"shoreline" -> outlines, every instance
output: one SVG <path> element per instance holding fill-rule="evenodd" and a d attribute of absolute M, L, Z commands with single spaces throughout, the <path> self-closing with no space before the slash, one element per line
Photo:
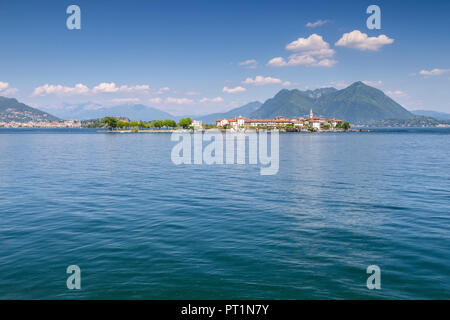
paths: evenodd
<path fill-rule="evenodd" d="M 14 131 L 14 130 L 21 131 L 45 130 L 54 131 L 65 131 L 69 130 L 78 131 L 88 131 L 102 133 L 161 133 L 184 132 L 229 132 L 224 130 L 200 130 L 196 131 L 188 130 L 184 131 L 180 130 L 167 130 L 163 129 L 159 130 L 140 130 L 136 131 L 130 130 L 109 130 L 105 128 L 91 128 L 69 127 L 62 127 L 58 128 L 50 127 L 0 127 L 0 130 L 5 131 L 9 130 Z M 352 128 L 347 132 L 374 132 L 380 130 L 406 130 L 417 129 L 415 130 L 439 129 L 443 130 L 450 129 L 450 126 L 405 127 L 401 126 L 395 127 L 389 126 L 384 127 L 358 127 Z M 313 132 L 299 131 L 288 131 L 280 130 L 281 133 L 335 133 L 346 132 L 344 131 L 317 131 Z M 246 131 L 249 132 L 258 132 L 256 131 Z M 268 129 L 267 132 L 271 132 Z"/>
<path fill-rule="evenodd" d="M 222 133 L 245 133 L 252 132 L 256 133 L 260 131 L 254 130 L 234 132 L 229 130 L 185 130 L 187 131 L 179 130 L 97 130 L 96 133 L 121 133 L 119 134 L 128 133 L 171 133 L 175 132 L 186 133 L 205 133 L 209 132 Z M 337 131 L 293 131 L 279 130 L 280 133 L 298 133 L 302 134 L 315 133 L 342 133 L 359 132 L 363 132 L 367 133 L 373 131 L 369 129 L 351 129 L 346 131 L 342 130 Z M 269 133 L 273 130 L 261 130 Z"/>

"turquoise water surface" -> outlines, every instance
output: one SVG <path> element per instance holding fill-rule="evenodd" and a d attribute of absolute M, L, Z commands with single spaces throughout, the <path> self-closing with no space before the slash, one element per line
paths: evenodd
<path fill-rule="evenodd" d="M 168 134 L 104 134 L 91 130 L 0 129 L 0 298 L 7 299 L 411 299 L 450 299 L 450 129 L 379 129 L 370 133 L 280 134 L 280 169 L 277 175 L 261 176 L 258 166 L 232 165 L 173 165 L 170 156 L 174 144 Z M 66 268 L 70 265 L 79 265 L 82 273 L 81 290 L 68 290 Z M 381 290 L 368 290 L 366 269 L 370 264 L 381 267 Z"/>

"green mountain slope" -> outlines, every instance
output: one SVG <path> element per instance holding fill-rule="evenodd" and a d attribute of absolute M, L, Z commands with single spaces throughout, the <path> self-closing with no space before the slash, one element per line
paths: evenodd
<path fill-rule="evenodd" d="M 277 117 L 275 116 L 296 117 L 308 114 L 311 108 L 314 108 L 314 99 L 309 96 L 307 92 L 303 92 L 297 89 L 291 90 L 283 89 L 275 97 L 268 100 L 257 110 L 251 114 L 251 118 L 264 119 L 269 119 Z"/>
<path fill-rule="evenodd" d="M 0 96 L 0 122 L 27 122 L 32 121 L 36 122 L 55 121 L 61 120 L 50 114 L 34 108 L 19 102 L 16 99 L 3 97 Z"/>
<path fill-rule="evenodd" d="M 251 117 L 264 119 L 273 118 L 277 116 L 294 117 L 306 116 L 312 108 L 315 115 L 332 118 L 333 117 L 356 123 L 365 123 L 375 121 L 397 119 L 411 119 L 415 116 L 405 109 L 400 105 L 384 94 L 381 90 L 368 86 L 361 82 L 357 82 L 342 90 L 337 90 L 333 88 L 325 88 L 312 91 L 289 90 L 283 89 L 273 98 L 266 101 Z"/>
<path fill-rule="evenodd" d="M 357 123 L 383 120 L 398 119 L 409 119 L 415 116 L 412 114 L 381 91 L 375 88 L 368 86 L 361 82 L 357 82 L 344 89 L 319 98 L 316 103 L 319 113 L 323 114 L 329 117 L 334 117 Z"/>

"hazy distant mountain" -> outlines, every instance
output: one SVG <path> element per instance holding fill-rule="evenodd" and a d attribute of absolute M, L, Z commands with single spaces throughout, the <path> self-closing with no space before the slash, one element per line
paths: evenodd
<path fill-rule="evenodd" d="M 140 120 L 144 121 L 170 119 L 178 119 L 178 118 L 168 113 L 158 109 L 139 104 L 135 105 L 122 105 L 111 107 L 105 107 L 99 104 L 93 103 L 83 103 L 85 104 L 74 105 L 66 104 L 53 109 L 52 112 L 63 119 L 72 119 L 85 120 L 101 118 L 108 116 L 118 116 L 128 118 L 131 120 Z"/>
<path fill-rule="evenodd" d="M 238 116 L 248 117 L 249 116 L 258 109 L 259 109 L 262 104 L 261 102 L 255 101 L 256 102 L 251 102 L 245 105 L 231 110 L 223 113 L 217 113 L 211 114 L 204 116 L 199 117 L 195 117 L 196 119 L 201 120 L 205 123 L 210 124 L 215 124 L 217 119 L 230 118 L 234 118 Z"/>
<path fill-rule="evenodd" d="M 16 99 L 3 97 L 0 96 L 0 122 L 24 122 L 33 121 L 37 122 L 50 121 L 59 121 L 60 119 L 50 114 L 37 109 L 31 107 L 25 104 L 18 102 Z"/>
<path fill-rule="evenodd" d="M 112 107 L 105 110 L 106 114 L 112 114 L 115 116 L 127 117 L 131 120 L 138 120 L 147 121 L 154 120 L 175 119 L 179 118 L 168 113 L 158 109 L 139 104 L 136 105 L 128 105 Z"/>
<path fill-rule="evenodd" d="M 86 103 L 78 104 L 74 104 L 64 103 L 59 105 L 45 106 L 40 107 L 46 111 L 55 115 L 62 119 L 68 120 L 71 119 L 77 119 L 84 120 L 84 116 L 91 113 L 95 113 L 96 110 L 103 108 L 103 106 L 95 103 L 88 102 Z"/>
<path fill-rule="evenodd" d="M 378 89 L 368 86 L 361 82 L 357 82 L 342 90 L 338 90 L 331 88 L 320 89 L 312 91 L 289 90 L 283 89 L 273 98 L 268 100 L 256 111 L 250 116 L 254 118 L 273 118 L 277 116 L 295 117 L 308 115 L 311 108 L 316 115 L 327 117 L 334 117 L 356 123 L 360 123 L 383 120 L 396 119 L 407 119 L 414 118 L 414 115 L 409 112 Z"/>
<path fill-rule="evenodd" d="M 410 112 L 416 115 L 430 117 L 434 118 L 438 120 L 450 120 L 450 114 L 441 112 L 425 110 L 415 110 Z"/>

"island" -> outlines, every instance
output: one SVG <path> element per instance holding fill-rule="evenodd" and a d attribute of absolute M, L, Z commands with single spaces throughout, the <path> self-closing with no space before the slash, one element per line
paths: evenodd
<path fill-rule="evenodd" d="M 282 132 L 330 132 L 349 131 L 351 127 L 349 122 L 334 118 L 330 119 L 327 118 L 315 117 L 311 109 L 308 117 L 288 118 L 282 116 L 278 116 L 274 119 L 251 119 L 240 116 L 229 119 L 217 119 L 215 125 L 209 125 L 205 124 L 200 120 L 193 120 L 189 117 L 180 119 L 178 123 L 174 120 L 170 119 L 147 122 L 143 121 L 131 121 L 127 118 L 115 117 L 106 117 L 102 119 L 83 121 L 81 125 L 85 128 L 91 128 L 108 129 L 99 132 L 122 133 L 158 133 L 171 132 L 179 130 L 199 131 L 214 130 L 237 132 L 255 131 L 264 130 L 278 130 Z"/>

